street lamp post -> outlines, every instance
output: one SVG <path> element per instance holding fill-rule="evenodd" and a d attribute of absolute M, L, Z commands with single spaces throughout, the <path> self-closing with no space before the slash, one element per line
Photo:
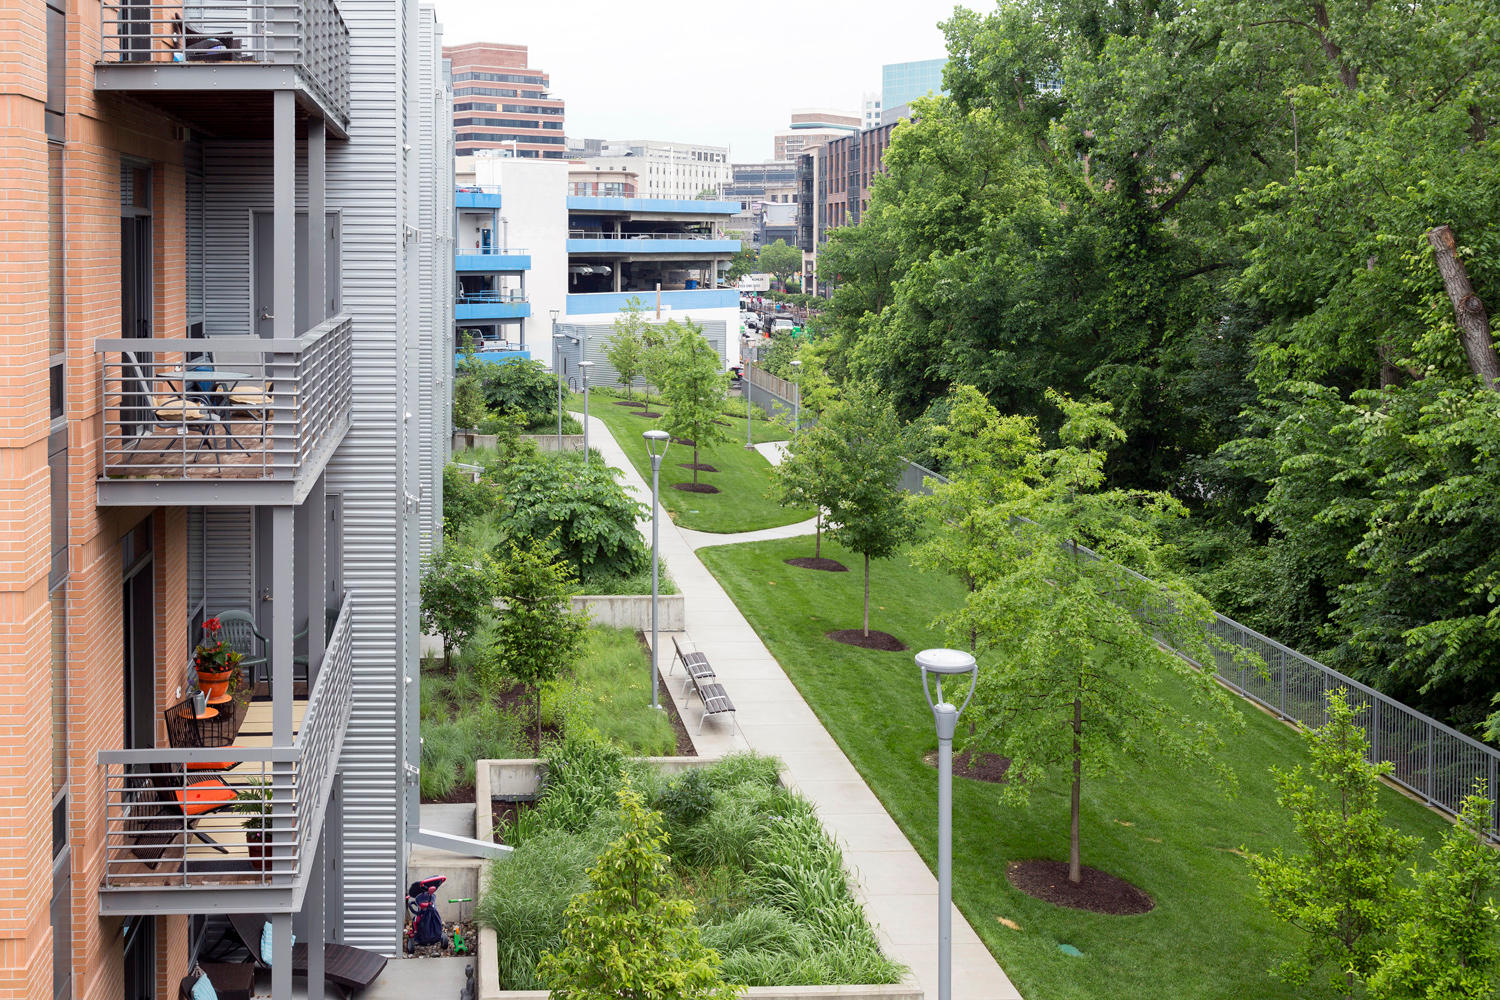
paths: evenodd
<path fill-rule="evenodd" d="M 582 376 L 584 403 L 583 442 L 585 466 L 589 465 L 589 371 L 595 362 L 584 360 L 579 363 Z"/>
<path fill-rule="evenodd" d="M 938 829 L 939 933 L 939 961 L 938 1000 L 951 1000 L 951 957 L 952 939 L 951 916 L 952 840 L 952 744 L 959 716 L 972 698 L 977 680 L 977 666 L 973 656 L 960 650 L 939 648 L 924 650 L 916 655 L 915 661 L 921 671 L 924 694 L 934 717 L 939 742 L 938 765 L 939 778 Z M 944 698 L 942 686 L 943 678 L 960 678 L 967 674 L 971 685 L 962 705 L 956 707 Z M 937 691 L 936 703 L 929 687 L 929 675 L 933 676 Z"/>
<path fill-rule="evenodd" d="M 800 359 L 793 359 L 790 363 L 792 371 L 792 380 L 795 388 L 794 401 L 794 437 L 800 432 L 800 381 L 799 376 L 802 363 Z"/>
<path fill-rule="evenodd" d="M 747 440 L 746 449 L 753 449 L 753 433 L 751 403 L 750 378 L 753 365 L 753 354 L 751 346 L 751 337 L 747 334 L 742 334 L 741 338 L 745 363 L 742 396 L 746 404 L 747 414 Z"/>
<path fill-rule="evenodd" d="M 659 483 L 659 470 L 670 441 L 670 434 L 657 428 L 643 432 L 650 455 L 652 468 L 652 551 L 651 652 L 651 707 L 659 710 L 657 660 L 658 638 L 658 585 L 659 563 L 658 557 Z"/>
<path fill-rule="evenodd" d="M 560 362 L 560 354 L 562 335 L 557 330 L 558 309 L 550 309 L 552 335 L 554 346 L 554 366 L 557 379 L 557 448 L 560 453 L 562 449 L 562 423 L 563 413 L 562 370 Z"/>

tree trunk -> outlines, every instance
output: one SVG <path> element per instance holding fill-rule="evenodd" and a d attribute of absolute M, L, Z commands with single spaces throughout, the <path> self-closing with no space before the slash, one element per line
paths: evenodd
<path fill-rule="evenodd" d="M 695 442 L 693 454 L 693 483 L 696 487 L 698 481 L 699 449 Z"/>
<path fill-rule="evenodd" d="M 815 558 L 821 558 L 821 537 L 822 515 L 821 507 L 818 507 L 817 522 L 815 536 Z"/>
<path fill-rule="evenodd" d="M 863 621 L 863 633 L 866 638 L 869 634 L 869 581 L 870 577 L 869 570 L 869 555 L 864 555 L 864 598 Z"/>
<path fill-rule="evenodd" d="M 1435 259 L 1454 309 L 1460 338 L 1472 372 L 1479 376 L 1489 390 L 1498 391 L 1496 383 L 1500 378 L 1500 358 L 1496 352 L 1489 319 L 1483 303 L 1475 293 L 1465 266 L 1456 254 L 1456 239 L 1450 227 L 1444 224 L 1426 233 L 1433 250 Z"/>
<path fill-rule="evenodd" d="M 1080 834 L 1081 760 L 1080 735 L 1081 731 L 1081 695 L 1073 700 L 1073 779 L 1071 789 L 1071 799 L 1069 881 L 1075 885 L 1081 883 Z"/>
<path fill-rule="evenodd" d="M 451 647 L 446 637 L 444 637 L 443 644 L 443 660 L 444 670 L 448 672 L 452 672 L 451 655 Z"/>
<path fill-rule="evenodd" d="M 535 729 L 535 737 L 538 754 L 541 750 L 542 740 L 542 727 L 540 711 L 540 704 L 541 698 L 540 685 L 533 689 Z"/>

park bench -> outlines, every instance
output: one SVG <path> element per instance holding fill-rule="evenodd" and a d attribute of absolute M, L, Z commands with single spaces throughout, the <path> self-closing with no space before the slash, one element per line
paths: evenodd
<path fill-rule="evenodd" d="M 675 654 L 673 670 L 676 662 L 682 662 L 688 677 L 683 690 L 684 698 L 690 685 L 697 694 L 704 710 L 698 726 L 698 735 L 702 732 L 703 726 L 709 716 L 736 712 L 735 708 L 722 684 L 718 682 L 716 675 L 705 654 L 694 650 L 685 650 L 677 636 L 673 636 Z"/>

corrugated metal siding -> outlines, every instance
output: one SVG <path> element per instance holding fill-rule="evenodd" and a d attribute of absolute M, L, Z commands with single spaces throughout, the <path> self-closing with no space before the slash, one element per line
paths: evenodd
<path fill-rule="evenodd" d="M 253 572 L 253 518 L 251 508 L 211 507 L 200 509 L 204 531 L 204 547 L 212 556 L 203 567 L 203 580 L 205 611 L 210 617 L 226 610 L 244 610 L 255 614 Z"/>

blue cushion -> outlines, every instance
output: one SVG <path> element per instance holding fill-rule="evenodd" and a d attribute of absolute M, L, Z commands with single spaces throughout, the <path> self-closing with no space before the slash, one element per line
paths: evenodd
<path fill-rule="evenodd" d="M 260 944 L 262 962 L 268 967 L 272 966 L 273 946 L 273 926 L 271 921 L 266 921 L 263 925 Z M 295 932 L 291 936 L 291 942 L 294 947 L 296 942 Z"/>
<path fill-rule="evenodd" d="M 208 976 L 200 973 L 191 990 L 192 1000 L 218 1000 L 216 991 Z"/>

